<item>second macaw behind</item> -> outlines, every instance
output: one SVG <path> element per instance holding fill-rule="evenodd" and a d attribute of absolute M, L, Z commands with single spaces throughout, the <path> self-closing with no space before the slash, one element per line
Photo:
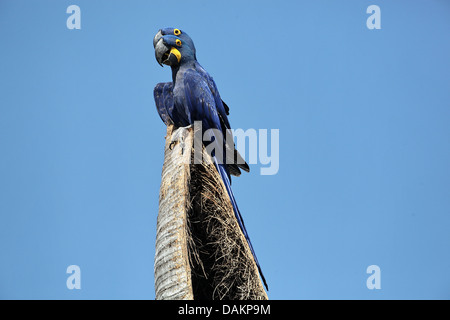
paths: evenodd
<path fill-rule="evenodd" d="M 154 97 L 158 112 L 161 118 L 166 125 L 172 124 L 177 127 L 187 127 L 193 125 L 195 121 L 202 121 L 202 136 L 209 129 L 215 129 L 222 133 L 221 140 L 214 136 L 210 141 L 217 144 L 222 140 L 222 145 L 216 145 L 215 151 L 220 150 L 219 154 L 213 152 L 212 157 L 215 165 L 227 190 L 238 224 L 246 239 L 266 289 L 268 287 L 246 229 L 231 188 L 231 175 L 239 176 L 242 170 L 249 172 L 249 167 L 236 150 L 233 142 L 225 141 L 231 127 L 228 120 L 229 108 L 221 99 L 216 85 L 213 79 L 197 61 L 195 47 L 193 41 L 185 32 L 175 28 L 165 28 L 158 31 L 153 40 L 156 58 L 159 64 L 169 65 L 172 70 L 172 82 L 162 83 L 157 84 L 154 90 Z M 227 158 L 230 153 L 233 155 L 231 161 Z M 227 159 L 222 158 L 226 154 Z"/>

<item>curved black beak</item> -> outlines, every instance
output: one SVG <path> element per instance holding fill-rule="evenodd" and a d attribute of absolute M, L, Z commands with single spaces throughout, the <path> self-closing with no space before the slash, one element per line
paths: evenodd
<path fill-rule="evenodd" d="M 167 59 L 167 54 L 170 50 L 170 48 L 164 44 L 164 42 L 162 38 L 162 34 L 160 29 L 157 34 L 155 36 L 153 40 L 153 45 L 155 49 L 155 57 L 158 63 L 161 67 L 163 67 L 162 62 Z"/>
<path fill-rule="evenodd" d="M 158 63 L 163 67 L 162 63 L 171 66 L 175 65 L 180 62 L 179 61 L 179 52 L 173 48 L 168 46 L 164 43 L 163 36 L 161 30 L 159 30 L 157 34 L 155 36 L 153 40 L 153 44 L 155 49 L 155 56 Z M 178 52 L 178 57 L 172 52 L 174 51 Z"/>
<path fill-rule="evenodd" d="M 158 42 L 162 37 L 163 36 L 161 31 L 160 29 L 154 37 L 153 42 L 154 49 L 155 47 L 156 49 L 156 46 Z"/>

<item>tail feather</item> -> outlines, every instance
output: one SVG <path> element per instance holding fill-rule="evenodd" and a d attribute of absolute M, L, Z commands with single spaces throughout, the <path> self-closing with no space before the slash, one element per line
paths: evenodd
<path fill-rule="evenodd" d="M 240 228 L 248 244 L 252 254 L 262 280 L 267 290 L 268 290 L 268 286 L 266 282 L 265 278 L 263 274 L 257 258 L 246 229 L 244 223 L 243 219 L 241 215 L 232 191 L 230 183 L 230 179 L 229 174 L 226 169 L 225 165 L 217 163 L 217 159 L 213 156 L 215 165 L 223 181 L 230 199 L 233 209 L 236 218 Z"/>

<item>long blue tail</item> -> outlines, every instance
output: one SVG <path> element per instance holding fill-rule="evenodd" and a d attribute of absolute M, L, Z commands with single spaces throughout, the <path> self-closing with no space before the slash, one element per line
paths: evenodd
<path fill-rule="evenodd" d="M 255 262 L 262 280 L 267 290 L 268 290 L 268 286 L 265 279 L 260 266 L 254 250 L 249 237 L 246 229 L 241 215 L 232 191 L 230 183 L 229 175 L 224 164 L 218 164 L 216 157 L 214 155 L 213 159 L 216 167 L 223 181 L 229 196 L 231 203 L 233 207 L 234 213 L 240 228 L 246 239 L 253 256 Z"/>

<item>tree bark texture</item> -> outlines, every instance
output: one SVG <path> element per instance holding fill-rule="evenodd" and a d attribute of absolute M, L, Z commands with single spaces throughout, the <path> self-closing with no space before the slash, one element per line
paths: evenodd
<path fill-rule="evenodd" d="M 251 252 L 235 218 L 232 206 L 224 185 L 210 157 L 203 147 L 202 158 L 209 160 L 199 164 L 194 164 L 194 129 L 177 129 L 168 125 L 165 146 L 165 153 L 160 191 L 157 227 L 155 262 L 154 266 L 156 299 L 189 299 L 225 299 L 229 300 L 240 299 L 268 299 L 260 279 L 258 271 Z M 173 135 L 179 130 L 183 133 L 182 143 L 176 143 L 170 148 Z"/>

